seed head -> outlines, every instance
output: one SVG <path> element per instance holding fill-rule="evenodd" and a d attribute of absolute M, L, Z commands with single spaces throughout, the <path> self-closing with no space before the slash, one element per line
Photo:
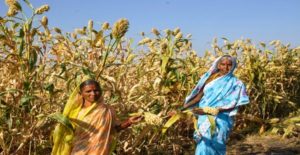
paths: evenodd
<path fill-rule="evenodd" d="M 75 29 L 75 32 L 76 34 L 85 35 L 86 33 L 84 29 L 80 29 L 79 28 Z"/>
<path fill-rule="evenodd" d="M 17 8 L 16 10 L 15 7 L 10 7 L 7 13 L 7 16 L 11 17 L 16 15 L 18 12 Z"/>
<path fill-rule="evenodd" d="M 57 33 L 61 34 L 61 30 L 59 28 L 55 27 L 54 26 L 54 31 Z"/>
<path fill-rule="evenodd" d="M 172 34 L 172 31 L 168 29 L 167 29 L 163 31 L 165 31 L 165 32 L 168 36 Z"/>
<path fill-rule="evenodd" d="M 185 46 L 186 46 L 187 49 L 192 48 L 192 42 L 188 41 Z"/>
<path fill-rule="evenodd" d="M 156 125 L 158 126 L 162 124 L 162 120 L 163 121 L 161 117 L 155 114 L 149 112 L 145 112 L 144 115 L 145 121 L 147 124 Z"/>
<path fill-rule="evenodd" d="M 173 34 L 175 37 L 180 31 L 180 27 L 179 29 L 178 27 L 174 29 Z"/>
<path fill-rule="evenodd" d="M 181 39 L 182 37 L 182 33 L 180 32 L 176 34 L 175 38 L 177 39 Z"/>
<path fill-rule="evenodd" d="M 11 17 L 16 15 L 18 12 L 19 11 L 22 9 L 20 4 L 15 0 L 5 0 L 5 2 L 9 8 L 7 14 L 7 16 Z"/>
<path fill-rule="evenodd" d="M 72 38 L 77 39 L 77 34 L 75 33 L 71 33 Z"/>
<path fill-rule="evenodd" d="M 33 28 L 31 32 L 31 36 L 35 36 L 35 35 L 37 32 L 37 28 Z"/>
<path fill-rule="evenodd" d="M 232 47 L 234 49 L 236 49 L 238 47 L 239 43 L 238 41 L 235 41 Z"/>
<path fill-rule="evenodd" d="M 166 42 L 162 42 L 160 45 L 161 49 L 163 50 L 167 49 L 168 45 Z"/>
<path fill-rule="evenodd" d="M 105 30 L 109 29 L 109 25 L 110 26 L 108 22 L 104 22 L 102 25 L 102 29 Z"/>
<path fill-rule="evenodd" d="M 123 37 L 127 31 L 129 27 L 129 23 L 127 19 L 121 19 L 115 23 L 112 30 L 112 34 L 115 39 L 119 39 Z"/>
<path fill-rule="evenodd" d="M 141 45 L 151 42 L 151 39 L 146 37 L 147 38 L 145 38 L 138 43 L 140 45 Z"/>
<path fill-rule="evenodd" d="M 176 45 L 178 48 L 182 47 L 183 46 L 183 42 L 177 42 Z"/>
<path fill-rule="evenodd" d="M 88 25 L 88 30 L 91 31 L 93 30 L 93 20 L 89 20 Z"/>
<path fill-rule="evenodd" d="M 47 5 L 43 5 L 37 9 L 36 8 L 35 14 L 43 14 L 43 13 L 48 11 L 50 9 L 49 5 L 45 4 Z"/>
<path fill-rule="evenodd" d="M 157 36 L 161 35 L 160 34 L 160 33 L 156 28 L 152 28 L 152 33 L 156 35 Z"/>
<path fill-rule="evenodd" d="M 5 0 L 5 3 L 10 7 L 16 3 L 16 0 Z"/>
<path fill-rule="evenodd" d="M 48 24 L 48 18 L 45 16 L 43 16 L 41 22 L 41 23 L 43 26 L 47 26 Z"/>

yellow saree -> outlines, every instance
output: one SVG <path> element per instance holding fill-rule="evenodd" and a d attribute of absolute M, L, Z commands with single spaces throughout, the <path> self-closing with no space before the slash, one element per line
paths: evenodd
<path fill-rule="evenodd" d="M 110 152 L 114 134 L 115 130 L 114 129 L 116 123 L 115 114 L 111 108 L 107 105 L 102 103 L 100 104 L 94 104 L 95 106 L 93 110 L 86 109 L 79 111 L 78 119 L 74 119 L 71 121 L 75 123 L 79 126 L 76 127 L 74 139 L 73 146 L 71 154 L 78 155 L 94 154 L 101 155 L 108 155 Z M 90 111 L 85 116 L 86 111 Z M 83 119 L 79 119 L 81 116 Z"/>

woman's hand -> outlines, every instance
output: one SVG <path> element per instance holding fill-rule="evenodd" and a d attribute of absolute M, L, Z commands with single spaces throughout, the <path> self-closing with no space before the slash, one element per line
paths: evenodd
<path fill-rule="evenodd" d="M 203 110 L 203 112 L 207 114 L 213 115 L 215 115 L 213 116 L 218 115 L 219 111 L 219 109 L 218 108 L 210 107 L 206 106 L 208 107 L 204 107 Z"/>
<path fill-rule="evenodd" d="M 172 110 L 168 112 L 167 115 L 169 117 L 173 116 L 173 115 L 177 114 L 177 111 L 176 110 Z"/>
<path fill-rule="evenodd" d="M 127 128 L 133 124 L 137 123 L 141 121 L 143 117 L 144 116 L 141 115 L 137 116 L 133 116 L 127 119 L 127 120 L 116 126 L 116 130 L 119 131 L 120 131 Z"/>
<path fill-rule="evenodd" d="M 132 124 L 134 124 L 140 122 L 143 118 L 143 116 L 141 115 L 139 116 L 133 116 L 128 119 L 128 121 Z"/>
<path fill-rule="evenodd" d="M 199 115 L 209 114 L 212 115 L 216 116 L 214 115 L 218 115 L 219 111 L 219 109 L 217 108 L 209 107 L 206 107 L 202 108 L 194 108 L 193 107 L 192 112 Z"/>

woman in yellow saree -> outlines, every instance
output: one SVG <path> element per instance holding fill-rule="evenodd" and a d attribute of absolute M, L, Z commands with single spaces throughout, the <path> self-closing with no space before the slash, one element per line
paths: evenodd
<path fill-rule="evenodd" d="M 121 123 L 117 119 L 115 112 L 109 105 L 105 104 L 102 95 L 101 87 L 97 81 L 89 79 L 81 83 L 79 87 L 76 88 L 70 96 L 62 114 L 70 120 L 74 129 L 69 128 L 61 124 L 57 125 L 53 133 L 53 139 L 54 145 L 52 151 L 52 155 L 85 155 L 89 154 L 102 155 L 107 155 L 111 153 L 113 146 L 114 132 L 124 129 L 128 127 L 132 124 L 140 121 L 142 117 L 132 117 Z"/>

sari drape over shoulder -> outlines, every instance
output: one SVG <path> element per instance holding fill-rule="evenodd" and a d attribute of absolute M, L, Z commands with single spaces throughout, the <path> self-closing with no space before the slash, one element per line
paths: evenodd
<path fill-rule="evenodd" d="M 201 91 L 203 91 L 203 96 L 197 105 L 200 109 L 207 106 L 216 108 L 229 109 L 234 109 L 228 112 L 220 112 L 217 116 L 207 115 L 198 115 L 197 129 L 194 134 L 194 138 L 197 143 L 196 155 L 202 155 L 226 154 L 226 141 L 228 137 L 230 131 L 233 125 L 233 121 L 232 116 L 236 115 L 239 106 L 244 105 L 249 103 L 249 97 L 247 96 L 246 89 L 242 81 L 236 78 L 233 74 L 233 72 L 236 67 L 236 62 L 235 58 L 231 57 L 232 63 L 232 67 L 229 73 L 213 80 L 207 83 L 208 78 L 212 75 L 217 72 L 217 66 L 222 57 L 217 58 L 211 68 L 201 77 L 196 86 L 192 91 L 190 95 L 186 97 L 185 103 L 187 103 L 197 95 Z"/>
<path fill-rule="evenodd" d="M 71 154 L 74 155 L 85 155 L 89 154 L 102 155 L 107 155 L 110 153 L 114 134 L 115 131 L 114 128 L 116 121 L 115 113 L 108 105 L 104 104 L 96 104 L 93 110 L 91 110 L 87 115 L 83 114 L 89 109 L 81 110 L 77 119 L 72 120 L 77 126 L 75 132 L 73 146 Z M 79 118 L 83 116 L 83 119 Z"/>

